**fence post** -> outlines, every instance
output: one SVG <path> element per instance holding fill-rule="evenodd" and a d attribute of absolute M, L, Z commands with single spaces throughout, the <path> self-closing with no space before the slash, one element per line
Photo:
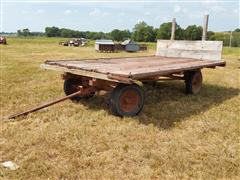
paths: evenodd
<path fill-rule="evenodd" d="M 173 18 L 172 21 L 172 27 L 171 36 L 171 40 L 174 40 L 175 38 L 176 22 L 176 18 Z"/>
<path fill-rule="evenodd" d="M 206 40 L 207 39 L 207 35 L 208 23 L 209 15 L 205 15 L 204 17 L 203 28 L 202 37 L 202 41 Z"/>
<path fill-rule="evenodd" d="M 231 30 L 230 34 L 229 47 L 233 46 L 232 45 L 232 32 Z"/>

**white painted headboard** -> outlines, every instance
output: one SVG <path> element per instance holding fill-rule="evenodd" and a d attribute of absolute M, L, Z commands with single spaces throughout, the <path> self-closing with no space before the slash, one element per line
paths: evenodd
<path fill-rule="evenodd" d="M 186 58 L 190 58 L 202 60 L 208 60 L 217 61 L 221 60 L 222 52 L 222 48 L 223 44 L 222 41 L 196 41 L 176 40 L 158 40 L 157 43 L 157 48 L 156 55 L 158 56 L 173 57 Z"/>

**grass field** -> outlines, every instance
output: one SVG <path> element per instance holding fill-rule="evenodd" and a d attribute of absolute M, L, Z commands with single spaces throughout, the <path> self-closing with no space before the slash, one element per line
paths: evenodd
<path fill-rule="evenodd" d="M 144 108 L 138 117 L 130 118 L 118 118 L 109 113 L 104 96 L 97 96 L 86 102 L 77 104 L 70 101 L 66 101 L 27 116 L 19 118 L 15 121 L 9 121 L 2 119 L 7 115 L 18 112 L 64 95 L 62 87 L 63 83 L 58 73 L 53 71 L 46 71 L 39 68 L 40 64 L 49 59 L 93 58 L 102 57 L 141 56 L 155 53 L 154 44 L 151 44 L 151 49 L 144 53 L 96 53 L 93 47 L 63 47 L 58 45 L 59 38 L 36 38 L 32 39 L 8 38 L 8 46 L 1 46 L 1 101 L 0 142 L 1 162 L 12 161 L 19 165 L 19 169 L 13 171 L 0 167 L 0 179 L 127 179 L 186 179 L 190 178 L 205 179 L 214 179 L 218 178 L 231 179 L 240 179 L 240 134 L 239 130 L 240 112 L 239 52 L 240 48 L 224 48 L 223 57 L 227 62 L 227 66 L 223 68 L 203 69 L 204 85 L 199 95 L 184 95 L 184 84 L 179 81 L 158 83 L 144 87 L 146 99 Z"/>

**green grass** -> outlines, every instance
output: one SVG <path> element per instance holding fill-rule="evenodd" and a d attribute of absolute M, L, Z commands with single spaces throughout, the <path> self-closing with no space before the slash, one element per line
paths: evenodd
<path fill-rule="evenodd" d="M 237 58 L 239 61 L 240 59 L 240 48 L 235 47 L 229 48 L 231 47 L 226 47 L 223 49 L 223 53 L 225 57 L 229 57 L 230 56 Z"/>
<path fill-rule="evenodd" d="M 58 42 L 62 39 L 52 38 L 34 38 L 30 39 L 18 38 L 8 38 L 8 46 L 1 46 L 1 92 L 0 103 L 1 107 L 0 142 L 1 162 L 10 160 L 17 163 L 21 168 L 13 171 L 0 167 L 0 178 L 5 179 L 129 179 L 177 179 L 181 178 L 214 179 L 220 178 L 229 179 L 239 179 L 239 164 L 240 160 L 239 143 L 239 104 L 240 100 L 239 91 L 239 48 L 224 48 L 223 57 L 227 63 L 225 68 L 203 69 L 204 85 L 201 92 L 197 95 L 184 95 L 184 84 L 178 81 L 170 82 L 163 82 L 144 87 L 146 99 L 144 108 L 138 117 L 130 118 L 119 118 L 111 115 L 105 102 L 105 96 L 96 96 L 87 102 L 77 103 L 66 101 L 20 118 L 15 121 L 7 121 L 2 118 L 13 113 L 18 112 L 64 95 L 62 88 L 63 82 L 57 72 L 41 70 L 39 66 L 46 60 L 51 59 L 92 58 L 107 57 L 140 56 L 154 54 L 153 43 L 149 52 L 133 53 L 96 53 L 93 47 L 67 47 L 59 46 Z"/>

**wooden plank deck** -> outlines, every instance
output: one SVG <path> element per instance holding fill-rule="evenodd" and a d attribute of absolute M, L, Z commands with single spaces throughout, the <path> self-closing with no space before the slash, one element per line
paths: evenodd
<path fill-rule="evenodd" d="M 74 74 L 78 74 L 77 71 L 81 72 L 81 75 L 84 75 L 92 77 L 98 77 L 101 79 L 106 79 L 105 76 L 108 75 L 114 75 L 127 78 L 136 79 L 146 78 L 150 76 L 159 75 L 166 75 L 192 69 L 200 69 L 206 67 L 224 66 L 226 62 L 222 61 L 202 60 L 187 58 L 177 58 L 158 56 L 147 56 L 143 57 L 116 58 L 89 59 L 91 60 L 71 60 L 49 61 L 45 61 L 45 68 L 50 70 L 53 65 L 55 69 L 59 67 L 63 71 L 71 72 Z M 89 75 L 89 73 L 93 73 L 93 75 Z"/>

